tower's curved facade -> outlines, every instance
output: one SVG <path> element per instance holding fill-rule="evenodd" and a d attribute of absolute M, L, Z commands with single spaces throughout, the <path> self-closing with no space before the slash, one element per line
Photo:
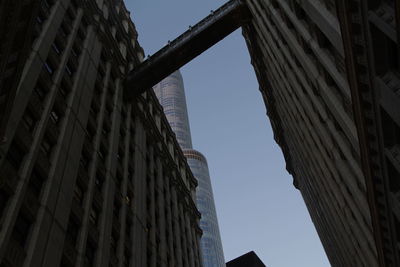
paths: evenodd
<path fill-rule="evenodd" d="M 203 231 L 203 234 L 201 238 L 201 248 L 203 257 L 203 266 L 206 267 L 225 266 L 225 262 L 219 229 L 215 205 L 210 177 L 206 158 L 199 152 L 195 150 L 189 149 L 183 151 L 194 177 L 198 180 L 198 186 L 196 192 L 196 204 L 201 214 L 200 227 Z"/>
<path fill-rule="evenodd" d="M 194 176 L 198 181 L 198 186 L 196 192 L 196 199 L 197 207 L 202 215 L 200 222 L 201 229 L 203 230 L 203 234 L 201 241 L 202 258 L 204 267 L 225 267 L 225 263 L 219 229 L 212 188 L 207 162 L 205 157 L 199 152 L 192 149 L 192 144 L 183 81 L 182 76 L 179 70 L 178 70 L 153 87 L 153 89 L 163 107 L 167 118 L 187 159 L 187 161 Z"/>
<path fill-rule="evenodd" d="M 186 102 L 184 88 L 183 79 L 181 74 L 179 70 L 169 76 L 153 87 L 153 89 L 157 96 L 161 105 L 163 106 L 165 114 L 172 129 L 176 135 L 178 142 L 182 149 L 192 149 L 192 143 Z"/>

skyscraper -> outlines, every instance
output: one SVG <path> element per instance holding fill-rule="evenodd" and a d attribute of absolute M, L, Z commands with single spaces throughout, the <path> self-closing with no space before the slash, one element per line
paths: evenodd
<path fill-rule="evenodd" d="M 6 16 L 8 29 L 13 40 L 2 39 L 0 63 L 1 106 L 7 98 L 9 106 L 1 108 L 0 155 L 0 266 L 11 267 L 135 266 L 201 267 L 199 213 L 195 204 L 195 188 L 197 184 L 154 93 L 148 92 L 128 102 L 123 99 L 123 78 L 127 72 L 143 60 L 143 51 L 137 41 L 137 33 L 123 2 L 119 0 L 41 0 L 37 1 L 1 1 L 0 8 L 5 4 L 9 12 Z M 1 36 L 7 36 L 1 24 Z M 4 50 L 12 53 L 4 58 Z M 14 74 L 19 68 L 21 75 Z"/>
<path fill-rule="evenodd" d="M 176 71 L 156 85 L 153 88 L 160 102 L 164 108 L 164 112 L 170 124 L 172 129 L 175 133 L 192 172 L 198 182 L 198 186 L 196 192 L 196 204 L 201 214 L 200 227 L 203 231 L 201 242 L 202 257 L 204 267 L 224 267 L 225 263 L 220 235 L 211 182 L 206 158 L 198 151 L 192 149 L 192 145 L 183 81 L 180 71 Z"/>
<path fill-rule="evenodd" d="M 399 189 L 400 165 L 398 160 L 400 135 L 399 104 L 399 29 L 400 15 L 398 11 L 399 1 L 360 1 L 330 0 L 324 1 L 308 0 L 304 1 L 246 0 L 253 18 L 248 24 L 243 26 L 243 30 L 277 143 L 282 147 L 288 170 L 293 176 L 295 186 L 300 190 L 332 266 L 399 266 L 400 223 L 399 202 Z"/>
<path fill-rule="evenodd" d="M 192 149 L 192 143 L 187 108 L 184 88 L 183 79 L 180 71 L 176 71 L 152 88 L 153 89 L 163 108 L 164 112 L 182 150 L 187 149 Z"/>
<path fill-rule="evenodd" d="M 203 257 L 203 265 L 206 267 L 218 266 L 217 267 L 225 266 L 225 262 L 220 234 L 217 217 L 211 181 L 206 158 L 198 151 L 191 149 L 187 149 L 183 151 L 192 172 L 198 182 L 198 186 L 196 190 L 196 204 L 201 214 L 200 227 L 203 231 L 203 234 L 201 238 L 201 246 Z"/>

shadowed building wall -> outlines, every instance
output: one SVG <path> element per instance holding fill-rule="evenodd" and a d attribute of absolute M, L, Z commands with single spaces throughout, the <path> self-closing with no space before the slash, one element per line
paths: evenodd
<path fill-rule="evenodd" d="M 293 175 L 295 187 L 300 190 L 332 266 L 384 266 L 398 266 L 399 252 L 399 191 L 400 163 L 398 159 L 400 135 L 399 105 L 400 99 L 397 93 L 400 86 L 399 69 L 398 23 L 400 19 L 399 1 L 326 1 L 308 0 L 304 1 L 246 0 L 253 17 L 252 22 L 242 27 L 276 140 L 281 147 L 285 157 L 287 170 Z"/>
<path fill-rule="evenodd" d="M 35 12 L 33 43 L 28 46 L 21 76 L 15 76 L 17 80 L 8 82 L 19 85 L 14 94 L 9 94 L 13 99 L 4 130 L 4 138 L 0 144 L 0 265 L 5 267 L 106 266 L 140 266 L 201 267 L 199 213 L 195 205 L 195 188 L 197 184 L 154 93 L 148 92 L 129 102 L 123 101 L 122 81 L 127 72 L 143 60 L 143 51 L 137 41 L 137 33 L 123 1 L 39 0 L 39 10 L 24 9 L 24 15 Z M 1 65 L 10 67 L 9 71 L 15 71 L 15 65 Z"/>

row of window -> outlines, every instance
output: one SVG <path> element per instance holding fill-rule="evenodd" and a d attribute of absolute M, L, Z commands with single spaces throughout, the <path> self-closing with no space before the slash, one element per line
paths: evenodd
<path fill-rule="evenodd" d="M 292 106 L 291 103 L 286 103 L 285 107 L 287 105 L 288 106 Z M 286 71 L 284 70 L 280 70 L 284 73 Z M 297 114 L 301 114 L 301 113 L 299 110 Z M 276 62 L 279 62 L 278 58 L 277 60 L 276 58 Z M 282 79 L 285 79 L 285 77 L 282 77 Z M 300 82 L 298 81 L 296 82 L 300 84 Z M 280 42 L 280 40 L 277 41 Z M 338 128 L 338 125 L 337 126 Z"/>

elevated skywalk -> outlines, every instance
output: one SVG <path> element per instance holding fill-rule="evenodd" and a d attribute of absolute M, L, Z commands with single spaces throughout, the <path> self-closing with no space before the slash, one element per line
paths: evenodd
<path fill-rule="evenodd" d="M 173 72 L 181 67 L 224 38 L 250 19 L 250 13 L 244 0 L 231 0 L 209 15 L 205 18 L 182 34 L 174 40 L 170 42 L 160 50 L 145 60 L 128 75 L 126 79 L 124 97 L 128 101 L 133 97 L 142 93 L 156 84 Z"/>

